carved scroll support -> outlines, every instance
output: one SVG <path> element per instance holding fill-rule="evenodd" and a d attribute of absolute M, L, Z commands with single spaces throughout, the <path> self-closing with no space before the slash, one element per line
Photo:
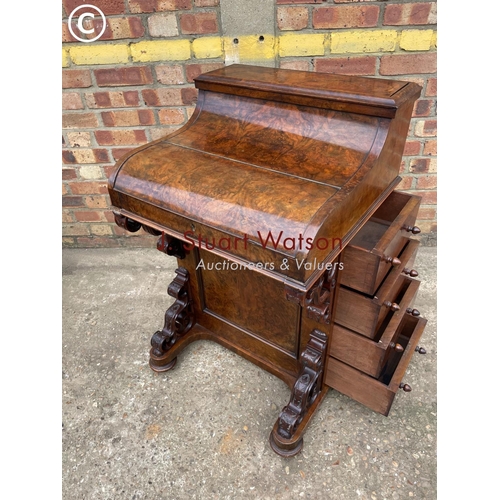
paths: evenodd
<path fill-rule="evenodd" d="M 327 343 L 327 334 L 315 329 L 311 332 L 309 340 L 300 358 L 301 369 L 291 394 L 289 403 L 282 410 L 270 436 L 270 446 L 278 454 L 285 457 L 294 456 L 301 451 L 303 444 L 302 436 L 309 421 L 317 407 L 327 391 L 327 387 L 323 387 L 323 377 L 325 366 Z"/>
<path fill-rule="evenodd" d="M 315 283 L 307 292 L 299 291 L 285 284 L 285 295 L 288 300 L 304 307 L 308 318 L 312 319 L 319 323 L 330 324 L 332 321 L 334 306 L 334 296 L 338 280 L 339 266 L 337 261 L 331 268 L 326 270 Z"/>
<path fill-rule="evenodd" d="M 163 329 L 158 331 L 152 336 L 151 343 L 150 359 L 149 363 L 151 368 L 155 371 L 160 372 L 168 371 L 174 367 L 177 358 L 171 356 L 175 351 L 173 347 L 179 339 L 185 335 L 192 327 L 195 321 L 194 310 L 189 283 L 189 273 L 185 268 L 179 267 L 176 271 L 176 277 L 171 283 L 168 288 L 168 294 L 177 300 L 167 309 L 165 316 L 165 320 Z"/>

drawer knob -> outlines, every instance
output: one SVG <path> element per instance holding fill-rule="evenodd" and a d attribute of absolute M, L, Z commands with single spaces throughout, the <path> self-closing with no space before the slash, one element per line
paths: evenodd
<path fill-rule="evenodd" d="M 412 269 L 404 268 L 402 272 L 405 274 L 410 276 L 411 277 L 416 277 L 418 276 L 418 272 L 416 270 Z"/>
<path fill-rule="evenodd" d="M 417 226 L 408 226 L 404 225 L 402 229 L 404 229 L 408 232 L 410 232 L 415 235 L 420 233 L 421 231 L 419 227 Z"/>
<path fill-rule="evenodd" d="M 392 303 L 389 301 L 385 301 L 384 300 L 383 305 L 389 308 L 393 311 L 397 311 L 401 309 L 397 303 Z"/>
<path fill-rule="evenodd" d="M 384 261 L 392 264 L 392 266 L 397 266 L 401 264 L 401 261 L 396 257 L 394 257 L 386 256 L 384 254 L 383 259 Z"/>
<path fill-rule="evenodd" d="M 400 382 L 399 388 L 403 390 L 405 392 L 411 392 L 412 390 L 411 386 L 409 384 L 401 383 Z"/>
<path fill-rule="evenodd" d="M 410 308 L 407 308 L 406 311 L 406 313 L 411 315 L 415 317 L 421 316 L 419 310 Z"/>
<path fill-rule="evenodd" d="M 427 351 L 426 350 L 424 347 L 419 347 L 418 345 L 415 349 L 415 352 L 418 352 L 420 354 L 426 354 Z"/>
<path fill-rule="evenodd" d="M 390 347 L 394 349 L 395 351 L 399 353 L 404 352 L 404 348 L 401 344 L 392 342 L 390 343 Z"/>

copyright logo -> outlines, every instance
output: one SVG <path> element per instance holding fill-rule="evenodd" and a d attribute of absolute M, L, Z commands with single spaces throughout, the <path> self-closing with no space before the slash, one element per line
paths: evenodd
<path fill-rule="evenodd" d="M 85 43 L 91 42 L 99 39 L 104 33 L 106 26 L 106 19 L 103 12 L 96 6 L 88 4 L 84 4 L 75 8 L 71 13 L 68 20 L 68 26 L 71 33 L 75 39 Z M 72 19 L 77 16 L 77 21 L 76 25 L 80 33 L 88 35 L 96 31 L 94 28 L 88 29 L 83 26 L 84 19 L 93 19 L 97 16 L 102 18 L 102 28 L 99 34 L 98 34 L 92 38 L 84 39 L 77 35 L 73 30 Z"/>

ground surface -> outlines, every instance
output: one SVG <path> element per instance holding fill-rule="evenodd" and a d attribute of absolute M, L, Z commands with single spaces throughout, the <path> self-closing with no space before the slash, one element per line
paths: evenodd
<path fill-rule="evenodd" d="M 180 355 L 175 369 L 161 376 L 149 370 L 148 361 L 150 335 L 163 326 L 163 313 L 173 300 L 167 295 L 167 287 L 173 277 L 176 261 L 152 249 L 68 249 L 63 252 L 63 499 L 98 500 L 269 499 L 436 499 L 436 471 L 436 247 L 421 247 L 415 265 L 422 283 L 415 305 L 429 321 L 420 342 L 429 353 L 414 356 L 404 380 L 414 388 L 411 393 L 398 392 L 389 417 L 381 416 L 331 389 L 305 434 L 303 452 L 290 460 L 277 456 L 268 446 L 268 436 L 281 409 L 289 400 L 289 389 L 278 379 L 222 347 L 207 341 L 195 342 Z"/>

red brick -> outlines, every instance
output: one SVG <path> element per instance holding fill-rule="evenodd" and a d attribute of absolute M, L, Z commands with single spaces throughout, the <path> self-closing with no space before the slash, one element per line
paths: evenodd
<path fill-rule="evenodd" d="M 188 10 L 192 8 L 191 0 L 129 0 L 129 8 L 132 13 L 149 13 L 163 11 Z"/>
<path fill-rule="evenodd" d="M 76 110 L 84 108 L 80 94 L 75 92 L 66 92 L 62 94 L 62 110 Z"/>
<path fill-rule="evenodd" d="M 162 124 L 169 125 L 173 125 L 182 124 L 185 120 L 185 115 L 181 109 L 162 109 L 158 112 L 160 123 Z"/>
<path fill-rule="evenodd" d="M 281 30 L 300 30 L 305 28 L 308 26 L 309 16 L 309 10 L 305 7 L 278 7 L 277 12 L 277 18 L 278 28 Z"/>
<path fill-rule="evenodd" d="M 65 19 L 62 23 L 62 41 L 63 43 L 72 42 L 77 42 L 78 40 L 74 38 L 74 37 L 69 29 L 68 23 Z"/>
<path fill-rule="evenodd" d="M 432 107 L 435 101 L 431 100 L 427 100 L 421 99 L 417 100 L 414 106 L 413 113 L 412 117 L 422 117 L 429 116 L 431 113 Z"/>
<path fill-rule="evenodd" d="M 67 164 L 82 164 L 101 163 L 105 163 L 109 161 L 107 150 L 103 149 L 76 149 L 72 151 L 70 150 L 63 150 L 63 162 Z"/>
<path fill-rule="evenodd" d="M 93 208 L 102 209 L 109 208 L 108 197 L 103 195 L 89 195 L 91 196 L 86 196 L 83 198 L 85 205 L 89 208 Z"/>
<path fill-rule="evenodd" d="M 112 92 L 103 92 L 87 93 L 85 96 L 86 103 L 89 108 L 109 108 L 132 107 L 139 106 L 139 96 L 138 91 L 134 91 Z"/>
<path fill-rule="evenodd" d="M 188 105 L 192 105 L 196 103 L 197 101 L 198 94 L 198 90 L 196 88 L 192 87 L 181 88 L 181 95 L 183 104 Z"/>
<path fill-rule="evenodd" d="M 208 63 L 206 64 L 190 64 L 186 65 L 186 73 L 187 81 L 191 83 L 196 78 L 201 74 L 218 69 L 224 67 L 224 63 Z"/>
<path fill-rule="evenodd" d="M 125 13 L 125 0 L 92 0 L 91 4 L 99 8 L 106 15 L 121 14 Z M 69 16 L 74 9 L 79 6 L 84 4 L 88 4 L 89 2 L 85 0 L 63 0 L 63 6 L 67 16 Z M 85 12 L 85 9 L 81 9 L 78 14 Z M 89 12 L 93 12 L 91 9 Z"/>
<path fill-rule="evenodd" d="M 113 148 L 111 151 L 112 156 L 115 162 L 116 161 L 117 161 L 124 156 L 134 149 L 135 148 Z M 111 172 L 114 167 L 111 167 L 111 169 L 109 172 L 105 171 L 105 174 L 108 178 L 111 173 Z"/>
<path fill-rule="evenodd" d="M 62 199 L 62 206 L 65 207 L 81 207 L 85 206 L 83 199 L 83 197 L 79 196 L 73 196 L 67 195 L 69 196 L 63 196 Z"/>
<path fill-rule="evenodd" d="M 410 164 L 409 171 L 412 173 L 427 173 L 429 169 L 430 161 L 428 158 L 418 158 L 410 160 Z"/>
<path fill-rule="evenodd" d="M 425 95 L 426 97 L 430 97 L 438 95 L 437 94 L 437 79 L 435 78 L 429 78 L 427 84 Z"/>
<path fill-rule="evenodd" d="M 184 79 L 183 69 L 181 65 L 159 65 L 155 67 L 158 82 L 166 85 L 170 85 L 181 84 L 185 83 L 185 77 Z"/>
<path fill-rule="evenodd" d="M 67 135 L 69 147 L 74 148 L 86 147 L 90 147 L 91 143 L 91 132 L 84 132 L 80 131 L 70 132 L 68 130 Z"/>
<path fill-rule="evenodd" d="M 418 137 L 433 137 L 437 135 L 437 120 L 421 120 L 416 123 L 415 127 L 415 131 L 414 135 Z"/>
<path fill-rule="evenodd" d="M 194 0 L 195 6 L 198 7 L 214 7 L 219 5 L 219 0 Z"/>
<path fill-rule="evenodd" d="M 147 106 L 170 106 L 189 105 L 195 103 L 197 99 L 197 90 L 192 87 L 187 87 L 185 88 L 171 88 L 149 89 L 142 91 L 143 98 Z"/>
<path fill-rule="evenodd" d="M 125 67 L 113 69 L 98 69 L 94 70 L 96 81 L 98 86 L 112 86 L 141 85 L 154 83 L 150 67 L 144 66 L 133 66 L 131 67 Z"/>
<path fill-rule="evenodd" d="M 280 68 L 285 69 L 289 69 L 303 71 L 309 71 L 309 61 L 307 60 L 281 60 L 280 63 Z"/>
<path fill-rule="evenodd" d="M 153 113 L 151 110 L 141 109 L 140 110 L 120 111 L 116 111 L 102 112 L 101 114 L 104 125 L 108 127 L 125 127 L 141 125 L 155 125 L 155 118 Z"/>
<path fill-rule="evenodd" d="M 75 170 L 72 168 L 63 168 L 62 171 L 62 180 L 68 181 L 69 180 L 75 180 L 77 177 Z"/>
<path fill-rule="evenodd" d="M 417 189 L 435 189 L 437 186 L 437 176 L 435 175 L 424 175 L 426 176 L 421 176 L 417 178 Z"/>
<path fill-rule="evenodd" d="M 413 177 L 409 176 L 405 175 L 407 176 L 403 176 L 401 182 L 397 185 L 397 189 L 400 190 L 404 190 L 411 189 L 413 181 Z"/>
<path fill-rule="evenodd" d="M 143 144 L 147 142 L 146 134 L 144 130 L 133 130 L 113 131 L 109 131 L 99 130 L 95 132 L 95 136 L 98 144 L 103 145 L 128 145 Z"/>
<path fill-rule="evenodd" d="M 217 17 L 215 12 L 200 12 L 198 13 L 180 14 L 180 26 L 183 34 L 201 34 L 218 33 L 218 26 Z"/>
<path fill-rule="evenodd" d="M 62 71 L 62 88 L 66 89 L 71 88 L 86 88 L 92 86 L 91 74 L 89 70 L 74 70 L 68 69 Z"/>
<path fill-rule="evenodd" d="M 406 156 L 414 156 L 419 154 L 420 152 L 421 143 L 418 141 L 406 141 L 403 155 Z"/>
<path fill-rule="evenodd" d="M 91 194 L 108 194 L 107 183 L 103 182 L 86 181 L 84 182 L 74 182 L 68 183 L 72 193 L 76 195 Z"/>
<path fill-rule="evenodd" d="M 314 63 L 315 71 L 320 72 L 353 75 L 375 75 L 377 58 L 370 56 L 365 57 L 330 58 L 321 58 L 315 59 Z"/>
<path fill-rule="evenodd" d="M 146 105 L 149 106 L 178 106 L 183 104 L 182 99 L 181 93 L 181 89 L 177 88 L 162 88 L 158 89 L 147 89 L 142 91 L 142 96 Z"/>
<path fill-rule="evenodd" d="M 424 150 L 423 154 L 426 155 L 437 155 L 437 141 L 435 140 L 427 140 L 424 144 Z"/>
<path fill-rule="evenodd" d="M 437 68 L 436 54 L 435 52 L 431 52 L 427 53 L 404 55 L 389 55 L 381 57 L 380 70 L 379 69 L 380 75 L 397 75 L 412 74 L 435 73 Z"/>
<path fill-rule="evenodd" d="M 431 14 L 433 3 L 425 3 L 419 2 L 421 3 L 390 4 L 386 6 L 384 15 L 383 24 L 386 25 L 418 25 L 433 24 L 435 20 Z"/>
<path fill-rule="evenodd" d="M 416 195 L 420 197 L 421 199 L 421 204 L 424 205 L 436 205 L 437 201 L 437 195 L 436 191 L 417 191 L 411 192 L 410 190 L 409 194 Z"/>
<path fill-rule="evenodd" d="M 104 32 L 98 40 L 110 40 L 134 38 L 139 38 L 143 36 L 145 32 L 145 29 L 140 18 L 138 17 L 124 17 L 120 18 L 108 18 Z M 82 32 L 81 37 L 90 39 L 95 37 L 96 33 L 100 33 L 104 22 L 99 18 L 91 19 L 84 21 L 84 28 L 89 29 L 93 29 L 92 33 L 86 34 Z"/>
<path fill-rule="evenodd" d="M 430 207 L 424 207 L 420 206 L 418 213 L 418 219 L 430 220 L 434 220 L 436 217 L 436 208 Z"/>
<path fill-rule="evenodd" d="M 378 22 L 379 10 L 379 6 L 335 6 L 333 7 L 323 7 L 315 8 L 313 12 L 313 28 L 318 29 L 344 28 L 351 27 L 372 27 L 376 26 Z"/>
<path fill-rule="evenodd" d="M 69 114 L 64 114 L 62 118 L 63 128 L 93 128 L 98 127 L 97 117 L 92 113 L 67 113 Z"/>
<path fill-rule="evenodd" d="M 93 211 L 78 211 L 74 213 L 76 220 L 82 222 L 87 222 L 100 221 L 102 220 L 101 215 L 99 212 Z"/>
<path fill-rule="evenodd" d="M 286 4 L 313 4 L 326 3 L 327 0 L 276 0 L 277 5 Z"/>

